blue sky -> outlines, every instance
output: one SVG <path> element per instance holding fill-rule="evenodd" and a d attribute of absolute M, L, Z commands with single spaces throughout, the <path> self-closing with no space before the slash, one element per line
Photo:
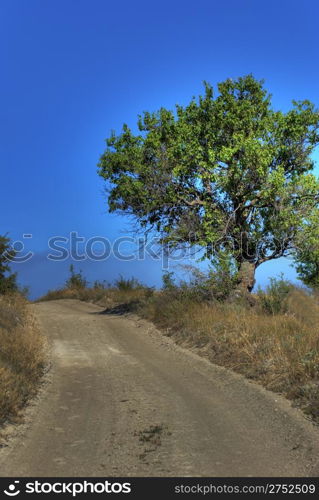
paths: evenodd
<path fill-rule="evenodd" d="M 319 78 L 317 25 L 319 6 L 317 0 L 283 0 L 279 1 L 233 0 L 224 3 L 213 0 L 148 2 L 144 1 L 113 2 L 105 0 L 0 0 L 1 91 L 0 152 L 1 158 L 0 209 L 0 234 L 8 232 L 13 241 L 22 240 L 22 234 L 32 234 L 32 239 L 26 240 L 26 247 L 35 253 L 34 258 L 24 264 L 15 265 L 21 284 L 30 285 L 33 297 L 63 283 L 69 262 L 47 262 L 47 239 L 56 235 L 67 236 L 72 230 L 87 238 L 98 235 L 114 240 L 127 232 L 128 225 L 125 219 L 108 214 L 102 184 L 96 173 L 96 164 L 104 148 L 104 141 L 112 129 L 119 130 L 124 121 L 133 127 L 138 113 L 163 106 L 171 108 L 176 103 L 184 103 L 202 91 L 202 81 L 207 80 L 214 85 L 228 77 L 235 77 L 252 72 L 256 77 L 265 79 L 267 88 L 273 95 L 273 106 L 287 111 L 292 99 L 309 99 L 318 104 L 318 82 Z M 130 261 L 122 263 L 113 258 L 102 262 L 83 261 L 79 265 L 91 281 L 98 279 L 110 281 L 119 274 L 134 275 L 152 285 L 160 284 L 161 266 L 159 261 Z M 295 279 L 289 262 L 282 261 L 260 267 L 257 277 L 259 283 L 264 284 L 269 276 L 285 271 L 288 277 Z"/>

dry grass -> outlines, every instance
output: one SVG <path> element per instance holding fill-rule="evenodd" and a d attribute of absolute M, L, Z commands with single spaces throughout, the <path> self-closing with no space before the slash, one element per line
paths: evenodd
<path fill-rule="evenodd" d="M 49 291 L 46 295 L 40 298 L 39 301 L 66 299 L 76 299 L 97 304 L 103 307 L 110 309 L 120 305 L 126 305 L 132 310 L 142 301 L 153 295 L 153 290 L 142 286 L 136 288 L 121 290 L 117 288 L 109 288 L 105 289 L 101 288 L 80 288 L 62 289 L 53 291 Z"/>
<path fill-rule="evenodd" d="M 6 421 L 14 419 L 19 415 L 19 411 L 31 395 L 35 392 L 44 367 L 44 348 L 43 339 L 37 327 L 34 317 L 29 308 L 25 299 L 19 295 L 12 295 L 8 296 L 0 296 L 0 425 Z"/>
<path fill-rule="evenodd" d="M 182 292 L 178 289 L 156 292 L 143 288 L 128 290 L 108 289 L 63 290 L 52 292 L 46 298 L 76 298 L 97 303 L 107 308 L 111 309 L 122 304 L 124 311 L 132 310 L 152 322 L 179 343 L 187 347 L 196 348 L 199 354 L 209 358 L 212 362 L 229 368 L 259 382 L 268 389 L 281 393 L 291 399 L 315 420 L 319 421 L 319 299 L 295 287 L 291 287 L 289 293 L 283 297 L 278 296 L 278 285 L 275 285 L 274 293 L 257 298 L 255 307 L 216 301 L 210 302 L 203 300 L 192 290 L 190 294 Z M 279 312 L 273 314 L 265 312 L 265 304 L 276 310 L 278 305 Z"/>
<path fill-rule="evenodd" d="M 264 313 L 259 306 L 249 308 L 233 304 L 214 304 L 202 303 L 170 297 L 168 293 L 161 294 L 141 307 L 141 314 L 153 322 L 180 343 L 190 347 L 196 347 L 202 355 L 207 356 L 212 362 L 229 368 L 259 382 L 268 389 L 281 393 L 291 399 L 313 418 L 319 422 L 319 306 L 315 299 L 301 290 L 293 289 L 287 296 L 285 307 L 286 312 L 272 315 Z"/>

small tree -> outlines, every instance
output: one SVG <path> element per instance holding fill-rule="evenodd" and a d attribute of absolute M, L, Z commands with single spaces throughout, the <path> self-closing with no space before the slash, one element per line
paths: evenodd
<path fill-rule="evenodd" d="M 167 291 L 168 290 L 174 290 L 177 288 L 176 284 L 174 280 L 174 272 L 166 271 L 165 271 L 162 276 L 162 289 Z"/>
<path fill-rule="evenodd" d="M 10 240 L 7 236 L 0 236 L 0 294 L 10 293 L 18 290 L 18 286 L 16 281 L 17 273 L 10 273 L 10 263 L 14 257 L 16 253 L 11 245 Z"/>
<path fill-rule="evenodd" d="M 81 269 L 78 273 L 75 272 L 73 264 L 71 264 L 69 268 L 70 275 L 65 284 L 66 288 L 71 289 L 81 289 L 86 288 L 87 284 L 87 280 L 83 277 Z"/>
<path fill-rule="evenodd" d="M 256 268 L 265 262 L 294 253 L 297 235 L 304 231 L 318 204 L 319 182 L 312 172 L 314 164 L 311 154 L 319 141 L 319 114 L 310 101 L 293 102 L 293 108 L 285 113 L 272 109 L 270 97 L 262 83 L 249 74 L 235 81 L 228 79 L 218 85 L 218 94 L 215 98 L 211 85 L 205 83 L 205 94 L 197 100 L 193 99 L 187 106 L 176 106 L 175 112 L 162 108 L 155 113 L 145 112 L 138 120 L 139 134 L 135 136 L 126 124 L 118 137 L 114 132 L 107 141 L 107 148 L 99 163 L 99 173 L 109 184 L 109 211 L 134 216 L 144 230 L 151 228 L 161 233 L 161 241 L 175 246 L 185 242 L 206 249 L 207 256 L 231 255 L 238 272 L 238 290 L 244 293 L 253 289 Z M 319 225 L 319 218 L 316 214 L 316 224 Z"/>

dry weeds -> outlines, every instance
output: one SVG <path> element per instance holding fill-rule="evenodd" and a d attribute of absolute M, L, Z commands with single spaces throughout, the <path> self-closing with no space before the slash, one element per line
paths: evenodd
<path fill-rule="evenodd" d="M 8 296 L 0 296 L 0 425 L 9 420 L 13 420 L 17 418 L 22 407 L 31 395 L 35 393 L 40 377 L 43 372 L 45 360 L 44 351 L 44 342 L 33 315 L 25 299 L 18 295 L 10 295 Z"/>

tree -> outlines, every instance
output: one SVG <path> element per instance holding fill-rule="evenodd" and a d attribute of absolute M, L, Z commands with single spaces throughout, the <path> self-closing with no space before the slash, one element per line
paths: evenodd
<path fill-rule="evenodd" d="M 228 79 L 218 85 L 218 93 L 215 97 L 212 87 L 205 82 L 205 94 L 184 106 L 176 105 L 176 112 L 161 108 L 155 113 L 145 112 L 138 119 L 139 134 L 135 135 L 125 123 L 121 135 L 113 133 L 106 141 L 107 147 L 99 162 L 99 175 L 107 181 L 109 192 L 109 210 L 134 216 L 144 230 L 154 229 L 161 233 L 161 242 L 175 245 L 186 243 L 205 249 L 206 255 L 215 259 L 227 254 L 233 259 L 238 273 L 238 288 L 241 292 L 252 291 L 256 268 L 265 262 L 294 253 L 296 236 L 302 231 L 318 205 L 319 182 L 312 172 L 314 165 L 311 154 L 319 141 L 319 113 L 310 101 L 293 101 L 292 109 L 285 113 L 272 109 L 270 96 L 264 88 L 264 83 L 249 75 L 235 81 Z"/>
<path fill-rule="evenodd" d="M 306 285 L 319 290 L 319 226 L 318 222 L 319 218 L 319 210 L 314 210 L 310 217 L 309 217 L 302 233 L 297 237 L 296 256 L 297 263 L 296 267 L 299 277 L 303 282 Z"/>
<path fill-rule="evenodd" d="M 3 294 L 16 291 L 18 290 L 18 286 L 16 281 L 17 273 L 10 273 L 10 263 L 14 257 L 16 252 L 15 252 L 10 243 L 10 239 L 5 236 L 0 236 L 0 294 Z"/>
<path fill-rule="evenodd" d="M 73 264 L 71 264 L 69 268 L 70 275 L 68 279 L 66 280 L 65 284 L 66 288 L 71 289 L 81 289 L 86 288 L 87 284 L 88 284 L 86 279 L 84 278 L 81 270 L 77 273 L 75 272 Z"/>

